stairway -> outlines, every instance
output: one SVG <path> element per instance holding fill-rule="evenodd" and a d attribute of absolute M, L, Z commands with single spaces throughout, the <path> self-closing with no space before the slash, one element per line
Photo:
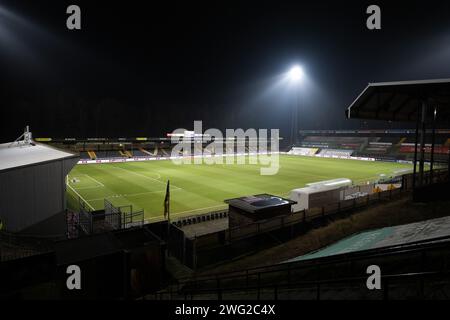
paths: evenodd
<path fill-rule="evenodd" d="M 151 153 L 143 148 L 139 148 L 139 152 L 140 150 L 141 152 L 150 156 L 151 156 L 155 155 Z"/>
<path fill-rule="evenodd" d="M 90 150 L 86 152 L 88 153 L 88 154 L 91 159 L 92 160 L 96 160 L 97 157 L 94 151 Z"/>

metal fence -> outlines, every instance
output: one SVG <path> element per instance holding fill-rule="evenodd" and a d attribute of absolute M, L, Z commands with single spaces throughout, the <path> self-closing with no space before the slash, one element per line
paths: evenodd
<path fill-rule="evenodd" d="M 124 229 L 136 226 L 142 226 L 144 223 L 144 210 L 134 211 L 132 205 L 118 206 L 114 206 L 111 202 L 104 198 L 105 217 L 105 221 L 107 221 L 113 229 Z"/>
<path fill-rule="evenodd" d="M 335 285 L 342 287 L 349 287 L 353 290 L 357 284 L 366 284 L 367 276 L 363 274 L 368 261 L 376 261 L 387 268 L 389 264 L 401 268 L 395 273 L 382 276 L 383 290 L 377 292 L 381 295 L 371 297 L 380 299 L 403 298 L 395 295 L 393 288 L 400 284 L 402 280 L 410 281 L 411 290 L 410 294 L 422 296 L 426 295 L 424 281 L 434 277 L 441 282 L 444 278 L 450 280 L 450 270 L 447 265 L 450 260 L 450 236 L 444 236 L 409 243 L 355 252 L 323 257 L 310 260 L 298 261 L 223 273 L 206 275 L 197 277 L 180 279 L 167 290 L 162 291 L 155 295 L 155 299 L 216 299 L 237 298 L 236 294 L 241 294 L 240 299 L 271 299 L 297 297 L 302 293 L 300 289 L 308 291 L 309 299 L 322 299 L 324 293 Z M 403 265 L 398 264 L 399 258 L 411 262 Z M 365 286 L 358 295 L 367 294 L 368 290 Z"/>
<path fill-rule="evenodd" d="M 132 205 L 122 206 L 116 206 L 106 199 L 104 199 L 104 210 L 95 210 L 80 198 L 78 198 L 78 210 L 68 210 L 66 214 L 67 236 L 70 239 L 97 233 L 128 228 L 138 226 L 143 226 L 144 222 L 144 210 L 134 211 Z"/>
<path fill-rule="evenodd" d="M 121 229 L 122 225 L 122 211 L 121 213 L 122 208 L 114 206 L 111 202 L 106 199 L 104 199 L 104 220 L 112 230 L 116 230 Z M 131 207 L 130 210 L 132 210 Z"/>
<path fill-rule="evenodd" d="M 190 238 L 185 237 L 181 229 L 176 228 L 181 232 L 173 232 L 178 236 L 173 241 L 172 250 L 177 253 L 175 256 L 189 267 L 195 269 L 200 266 L 210 263 L 214 263 L 219 261 L 213 261 L 215 257 L 225 259 L 233 257 L 231 251 L 227 251 L 223 250 L 230 244 L 242 242 L 242 240 L 254 238 L 272 232 L 276 232 L 279 230 L 288 230 L 292 237 L 313 227 L 325 223 L 328 219 L 342 215 L 350 214 L 355 210 L 366 208 L 374 204 L 383 202 L 400 197 L 404 194 L 412 189 L 413 174 L 402 175 L 401 182 L 401 187 L 380 192 L 376 192 L 365 196 L 337 202 L 319 207 L 307 209 L 291 214 L 279 216 L 269 219 L 231 228 L 218 232 Z M 432 175 L 426 173 L 424 181 L 428 184 L 435 183 L 448 179 L 448 172 L 444 170 L 435 170 Z M 202 217 L 198 217 L 193 223 L 202 221 Z M 189 222 L 177 223 L 179 227 Z M 180 248 L 175 248 L 173 243 L 177 243 Z M 354 186 L 358 188 L 365 188 L 365 186 Z M 215 254 L 215 252 L 221 252 L 221 254 Z"/>
<path fill-rule="evenodd" d="M 90 208 L 83 200 L 79 199 L 79 211 L 78 220 L 77 218 L 78 224 L 79 236 L 84 235 L 88 235 L 93 233 L 93 219 L 92 212 Z"/>

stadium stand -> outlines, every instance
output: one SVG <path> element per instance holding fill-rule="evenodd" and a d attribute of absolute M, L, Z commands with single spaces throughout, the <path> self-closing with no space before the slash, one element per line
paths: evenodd
<path fill-rule="evenodd" d="M 159 155 L 165 157 L 171 156 L 170 155 L 170 151 L 169 153 L 166 149 L 162 148 L 160 149 L 159 150 Z"/>
<path fill-rule="evenodd" d="M 318 148 L 307 148 L 297 147 L 293 147 L 288 153 L 288 154 L 299 155 L 308 156 L 312 156 L 316 154 L 318 150 Z"/>
<path fill-rule="evenodd" d="M 283 144 L 283 140 L 280 141 L 280 151 L 284 151 L 290 154 L 327 156 L 332 157 L 346 157 L 350 156 L 374 158 L 378 160 L 396 161 L 401 160 L 411 161 L 414 157 L 414 149 L 415 129 L 397 129 L 395 130 L 305 130 L 300 132 L 300 141 L 297 145 Z M 98 159 L 144 157 L 167 157 L 171 155 L 173 145 L 164 138 L 156 138 L 152 140 L 148 139 L 143 142 L 131 140 L 91 140 L 84 141 L 70 140 L 70 144 L 63 140 L 52 139 L 50 143 L 56 147 L 80 153 L 81 160 Z M 436 133 L 434 153 L 434 161 L 447 162 L 450 143 L 449 135 L 450 130 L 437 128 Z M 236 141 L 234 147 L 224 145 L 223 153 L 257 152 L 257 148 L 247 142 Z M 432 140 L 427 137 L 425 141 L 426 145 L 425 152 L 426 157 L 430 159 Z M 200 150 L 198 144 L 194 153 L 199 154 L 203 151 L 208 154 L 213 154 L 215 149 Z M 206 148 L 208 144 L 204 143 L 200 148 Z"/>
<path fill-rule="evenodd" d="M 353 150 L 339 149 L 322 149 L 319 153 L 318 155 L 320 156 L 327 157 L 350 157 L 354 151 Z"/>
<path fill-rule="evenodd" d="M 81 151 L 80 154 L 80 159 L 85 160 L 91 159 L 88 153 L 84 151 Z"/>
<path fill-rule="evenodd" d="M 91 150 L 90 150 L 87 152 L 91 160 L 96 160 L 97 157 L 95 152 Z"/>
<path fill-rule="evenodd" d="M 103 159 L 108 158 L 108 152 L 106 151 L 97 151 L 96 154 L 98 159 Z"/>
<path fill-rule="evenodd" d="M 313 147 L 335 149 L 346 149 L 359 150 L 368 143 L 369 138 L 367 137 L 340 136 L 306 136 L 302 143 L 301 143 L 303 147 Z"/>
<path fill-rule="evenodd" d="M 126 150 L 122 149 L 124 150 L 120 150 L 118 151 L 120 156 L 125 158 L 129 158 L 133 157 L 132 153 L 130 151 Z"/>
<path fill-rule="evenodd" d="M 369 144 L 366 148 L 365 147 L 361 153 L 369 156 L 372 155 L 386 155 L 392 147 L 392 142 L 369 142 Z"/>
<path fill-rule="evenodd" d="M 136 153 L 137 152 L 139 156 L 139 151 L 142 155 L 143 156 L 153 156 L 153 154 L 143 148 L 140 148 L 134 152 Z"/>
<path fill-rule="evenodd" d="M 145 150 L 141 148 L 137 150 L 133 150 L 133 156 L 138 157 L 149 157 L 152 155 L 149 153 L 145 151 L 147 150 Z"/>

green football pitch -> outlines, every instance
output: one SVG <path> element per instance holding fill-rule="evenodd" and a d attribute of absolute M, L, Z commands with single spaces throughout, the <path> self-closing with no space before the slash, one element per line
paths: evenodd
<path fill-rule="evenodd" d="M 260 165 L 247 164 L 243 165 L 235 164 L 191 164 L 177 165 L 168 160 L 119 163 L 76 165 L 69 175 L 67 182 L 68 204 L 69 208 L 76 209 L 79 197 L 93 210 L 103 209 L 105 197 L 116 206 L 132 205 L 134 211 L 143 209 L 147 220 L 162 219 L 167 179 L 170 180 L 171 210 L 171 217 L 214 211 L 226 208 L 225 199 L 263 193 L 267 193 L 286 197 L 292 189 L 302 187 L 308 183 L 337 178 L 348 178 L 356 182 L 374 181 L 382 174 L 389 176 L 400 170 L 410 169 L 412 165 L 394 163 L 280 155 L 280 168 L 277 174 L 269 176 L 260 175 Z"/>

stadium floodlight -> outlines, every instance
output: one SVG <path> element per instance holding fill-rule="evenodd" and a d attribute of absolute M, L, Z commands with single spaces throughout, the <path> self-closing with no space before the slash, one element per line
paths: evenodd
<path fill-rule="evenodd" d="M 299 132 L 299 126 L 298 121 L 300 105 L 299 97 L 300 93 L 300 82 L 304 76 L 304 73 L 302 67 L 298 65 L 294 65 L 287 74 L 287 77 L 291 83 L 291 85 L 294 85 L 296 93 L 296 104 L 293 110 L 293 113 L 291 119 L 291 144 L 294 146 L 298 144 L 299 142 L 298 136 Z"/>
<path fill-rule="evenodd" d="M 303 75 L 304 75 L 303 70 L 299 65 L 296 65 L 292 67 L 289 72 L 289 79 L 296 82 L 302 79 Z"/>

